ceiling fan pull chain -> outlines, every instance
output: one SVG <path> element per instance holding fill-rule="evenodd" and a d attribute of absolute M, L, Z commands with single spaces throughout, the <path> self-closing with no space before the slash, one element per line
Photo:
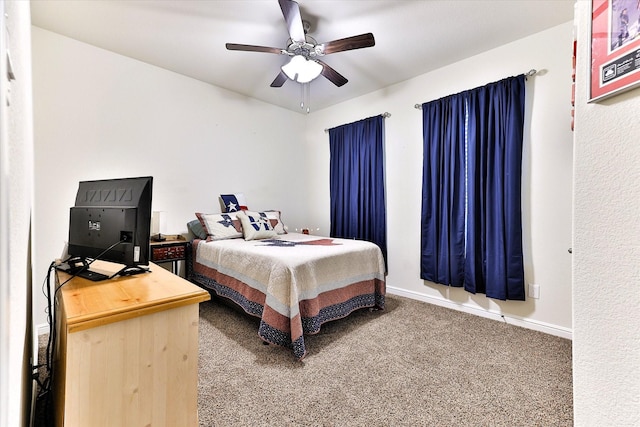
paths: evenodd
<path fill-rule="evenodd" d="M 301 99 L 300 106 L 304 111 L 306 106 L 306 113 L 309 114 L 310 112 L 310 83 L 302 83 L 300 84 L 301 92 Z"/>

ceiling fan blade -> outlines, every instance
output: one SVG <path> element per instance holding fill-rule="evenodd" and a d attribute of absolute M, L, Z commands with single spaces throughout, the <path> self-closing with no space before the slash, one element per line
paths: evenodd
<path fill-rule="evenodd" d="M 321 61 L 316 59 L 317 62 L 322 65 L 323 68 L 321 72 L 322 75 L 337 86 L 340 87 L 347 83 L 349 81 L 345 77 L 340 74 L 331 67 L 325 63 Z"/>
<path fill-rule="evenodd" d="M 261 52 L 268 53 L 282 54 L 287 53 L 283 49 L 271 47 L 260 46 L 240 44 L 226 43 L 226 49 L 230 50 L 243 51 Z"/>
<path fill-rule="evenodd" d="M 299 6 L 297 2 L 290 0 L 279 0 L 279 4 L 286 22 L 291 41 L 304 43 L 306 39 L 301 16 Z"/>
<path fill-rule="evenodd" d="M 345 38 L 329 42 L 322 44 L 322 50 L 325 55 L 338 52 L 363 48 L 375 46 L 375 40 L 372 32 Z"/>
<path fill-rule="evenodd" d="M 282 70 L 270 85 L 272 87 L 282 87 L 288 78 L 284 72 Z"/>

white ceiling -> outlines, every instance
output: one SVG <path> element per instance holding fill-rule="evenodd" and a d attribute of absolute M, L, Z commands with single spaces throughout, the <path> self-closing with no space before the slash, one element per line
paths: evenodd
<path fill-rule="evenodd" d="M 287 56 L 265 53 L 229 51 L 224 48 L 226 42 L 286 48 L 288 33 L 277 0 L 31 0 L 31 9 L 33 25 L 254 98 L 295 111 L 300 111 L 301 85 L 288 80 L 282 88 L 270 88 L 271 83 L 287 60 Z M 317 110 L 394 84 L 552 27 L 572 20 L 575 0 L 342 0 L 299 0 L 302 18 L 311 22 L 310 34 L 320 43 L 369 32 L 374 34 L 376 42 L 374 47 L 331 54 L 322 59 L 350 81 L 345 86 L 337 87 L 321 76 L 311 83 L 311 108 Z M 558 48 L 570 51 L 567 41 L 559 41 Z"/>

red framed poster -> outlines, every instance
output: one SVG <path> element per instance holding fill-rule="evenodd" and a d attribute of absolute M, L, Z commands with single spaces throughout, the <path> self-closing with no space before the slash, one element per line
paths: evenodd
<path fill-rule="evenodd" d="M 635 87 L 640 86 L 640 0 L 592 0 L 591 53 L 590 101 L 597 101 Z"/>

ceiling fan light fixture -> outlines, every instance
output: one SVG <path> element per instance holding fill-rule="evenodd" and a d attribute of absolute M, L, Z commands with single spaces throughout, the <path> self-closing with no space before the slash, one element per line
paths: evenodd
<path fill-rule="evenodd" d="M 302 83 L 307 83 L 318 77 L 321 73 L 323 68 L 321 64 L 313 60 L 309 60 L 301 55 L 295 55 L 291 58 L 290 62 L 281 67 L 282 71 L 286 74 L 289 79 Z"/>

